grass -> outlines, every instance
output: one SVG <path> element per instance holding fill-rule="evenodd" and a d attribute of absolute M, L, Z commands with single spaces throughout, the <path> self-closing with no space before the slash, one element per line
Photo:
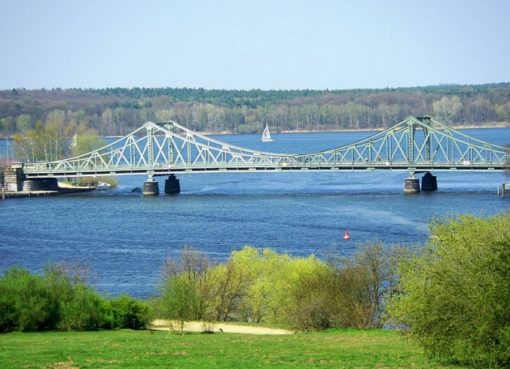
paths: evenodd
<path fill-rule="evenodd" d="M 234 368 L 347 368 L 357 369 L 366 368 L 386 369 L 391 368 L 454 368 L 429 361 L 419 347 L 393 331 L 375 330 L 336 330 L 323 333 L 307 333 L 284 336 L 265 336 L 230 334 L 188 334 L 180 335 L 167 332 L 123 331 L 27 333 L 0 334 L 0 369 L 17 368 L 71 369 L 80 368 Z"/>

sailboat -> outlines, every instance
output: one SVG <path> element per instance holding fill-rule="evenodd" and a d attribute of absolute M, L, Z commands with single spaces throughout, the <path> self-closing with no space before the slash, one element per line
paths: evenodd
<path fill-rule="evenodd" d="M 70 145 L 71 148 L 73 148 L 77 147 L 77 134 L 75 134 L 72 139 L 72 141 Z"/>
<path fill-rule="evenodd" d="M 268 126 L 267 127 L 267 123 L 263 132 L 261 140 L 263 141 L 261 142 L 270 142 L 274 140 L 271 137 Z"/>

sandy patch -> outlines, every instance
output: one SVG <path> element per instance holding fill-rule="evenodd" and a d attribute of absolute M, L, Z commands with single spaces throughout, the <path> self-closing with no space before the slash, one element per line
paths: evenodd
<path fill-rule="evenodd" d="M 290 330 L 261 327 L 249 326 L 230 324 L 215 323 L 195 321 L 184 322 L 184 331 L 189 332 L 198 332 L 211 331 L 217 333 L 237 333 L 248 334 L 271 335 L 279 335 L 294 334 Z M 180 329 L 180 324 L 176 321 L 158 319 L 153 321 L 150 326 L 150 330 L 177 331 Z"/>

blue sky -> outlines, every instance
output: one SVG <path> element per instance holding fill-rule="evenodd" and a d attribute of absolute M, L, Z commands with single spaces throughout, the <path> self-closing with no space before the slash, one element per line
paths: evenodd
<path fill-rule="evenodd" d="M 347 1 L 319 0 L 185 1 L 143 0 L 0 0 L 0 89 L 23 88 L 180 87 L 196 87 L 230 89 L 327 89 L 376 88 L 456 83 L 465 84 L 510 81 L 510 0 L 428 0 L 424 1 L 370 0 Z"/>

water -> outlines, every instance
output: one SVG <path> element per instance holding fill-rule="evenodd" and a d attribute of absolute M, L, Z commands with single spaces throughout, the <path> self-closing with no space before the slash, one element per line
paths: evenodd
<path fill-rule="evenodd" d="M 100 291 L 113 295 L 125 292 L 138 297 L 146 297 L 156 293 L 161 264 L 165 258 L 176 256 L 185 245 L 193 246 L 216 260 L 224 260 L 232 250 L 241 248 L 247 244 L 259 247 L 268 247 L 295 255 L 315 254 L 321 257 L 332 251 L 346 255 L 352 253 L 357 244 L 374 240 L 411 245 L 423 243 L 429 237 L 428 224 L 432 219 L 464 213 L 486 216 L 510 210 L 510 197 L 502 199 L 496 195 L 496 185 L 507 179 L 503 173 L 437 172 L 439 191 L 405 196 L 402 191 L 406 172 L 340 172 L 271 173 L 219 173 L 179 175 L 182 191 L 178 196 L 143 197 L 130 191 L 135 187 L 140 187 L 145 178 L 137 176 L 121 177 L 117 188 L 111 191 L 46 198 L 19 199 L 0 202 L 0 272 L 15 264 L 39 272 L 47 263 L 63 261 L 87 263 L 91 269 L 91 282 Z M 369 136 L 371 132 L 276 134 L 272 143 L 261 143 L 258 135 L 221 136 L 217 138 L 240 146 L 275 152 L 308 152 L 336 147 Z M 467 130 L 466 133 L 500 145 L 510 142 L 510 129 Z M 350 231 L 351 241 L 343 241 L 342 236 L 345 229 Z M 164 179 L 160 178 L 160 188 L 164 187 Z"/>

